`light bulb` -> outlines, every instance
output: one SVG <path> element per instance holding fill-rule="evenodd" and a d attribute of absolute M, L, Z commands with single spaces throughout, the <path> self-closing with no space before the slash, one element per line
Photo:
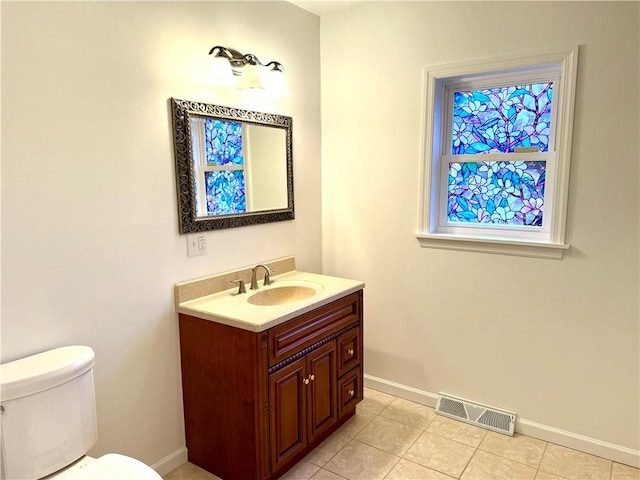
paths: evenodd
<path fill-rule="evenodd" d="M 239 88 L 243 90 L 258 89 L 264 89 L 265 85 L 263 80 L 262 75 L 261 67 L 256 64 L 247 64 L 243 69 L 242 74 L 239 85 Z"/>
<path fill-rule="evenodd" d="M 216 56 L 212 58 L 210 71 L 208 80 L 208 84 L 217 87 L 227 87 L 234 86 L 236 82 L 234 78 L 231 65 L 227 58 L 223 56 Z"/>
<path fill-rule="evenodd" d="M 284 74 L 280 69 L 274 68 L 268 74 L 267 90 L 274 96 L 289 96 L 290 92 Z"/>

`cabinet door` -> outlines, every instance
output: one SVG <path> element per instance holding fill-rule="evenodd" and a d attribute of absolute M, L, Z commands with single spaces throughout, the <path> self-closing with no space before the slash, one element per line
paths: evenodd
<path fill-rule="evenodd" d="M 307 392 L 310 382 L 306 374 L 305 359 L 303 358 L 271 374 L 269 378 L 270 404 L 270 437 L 272 472 L 276 470 L 280 465 L 305 447 L 307 443 L 306 431 L 307 401 Z"/>
<path fill-rule="evenodd" d="M 308 401 L 308 411 L 309 441 L 333 425 L 337 420 L 337 358 L 335 341 L 332 341 L 306 355 L 309 382 Z"/>

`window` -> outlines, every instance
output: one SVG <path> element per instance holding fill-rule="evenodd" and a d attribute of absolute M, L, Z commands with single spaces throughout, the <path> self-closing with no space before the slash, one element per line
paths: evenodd
<path fill-rule="evenodd" d="M 242 123 L 211 118 L 192 117 L 192 128 L 194 172 L 197 179 L 196 184 L 196 199 L 197 215 L 202 216 L 241 213 L 246 211 L 246 205 L 244 137 Z"/>
<path fill-rule="evenodd" d="M 422 201 L 418 238 L 421 246 L 559 258 L 568 246 L 564 242 L 565 220 L 577 56 L 577 48 L 572 51 L 443 66 L 425 69 L 425 97 L 424 160 L 422 174 Z"/>

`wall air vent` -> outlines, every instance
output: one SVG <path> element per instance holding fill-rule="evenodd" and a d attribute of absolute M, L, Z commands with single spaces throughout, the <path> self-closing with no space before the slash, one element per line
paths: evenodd
<path fill-rule="evenodd" d="M 511 412 L 440 393 L 438 397 L 436 408 L 436 413 L 480 427 L 485 428 L 500 433 L 513 436 L 515 430 L 516 412 Z"/>

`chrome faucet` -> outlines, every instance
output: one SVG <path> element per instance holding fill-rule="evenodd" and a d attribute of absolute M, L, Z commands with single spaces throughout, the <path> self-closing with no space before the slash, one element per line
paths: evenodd
<path fill-rule="evenodd" d="M 270 276 L 275 272 L 264 264 L 258 264 L 252 269 L 251 284 L 250 289 L 254 290 L 259 288 L 257 281 L 257 272 L 260 267 L 264 268 L 265 272 L 263 285 L 267 286 L 271 284 Z"/>

